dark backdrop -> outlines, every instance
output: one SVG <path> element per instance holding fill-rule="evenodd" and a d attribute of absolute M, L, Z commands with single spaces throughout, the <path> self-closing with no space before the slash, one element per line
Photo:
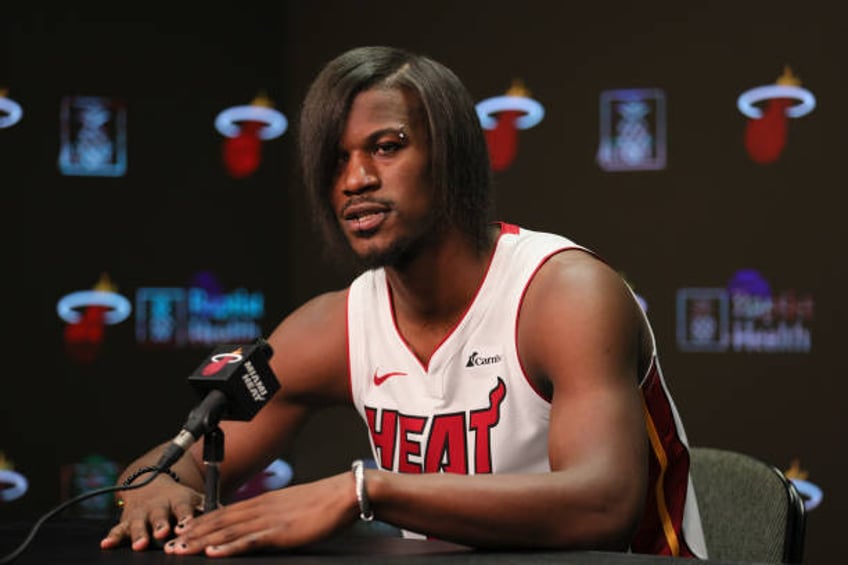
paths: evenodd
<path fill-rule="evenodd" d="M 28 495 L 0 507 L 0 517 L 39 515 L 61 500 L 59 468 L 95 452 L 121 463 L 175 433 L 195 398 L 184 381 L 206 350 L 196 347 L 153 350 L 137 346 L 131 322 L 108 327 L 99 358 L 84 365 L 68 360 L 55 302 L 66 293 L 91 288 L 105 270 L 128 298 L 141 286 L 183 286 L 197 271 L 214 270 L 226 288 L 243 286 L 265 292 L 264 333 L 300 302 L 321 291 L 346 285 L 350 274 L 327 263 L 311 230 L 296 172 L 293 131 L 262 144 L 262 165 L 249 179 L 229 178 L 220 160 L 222 138 L 211 123 L 222 108 L 248 102 L 262 89 L 292 122 L 307 85 L 322 64 L 346 48 L 364 44 L 392 44 L 424 52 L 454 68 L 478 100 L 501 94 L 519 77 L 547 110 L 543 122 L 521 133 L 514 164 L 495 175 L 498 218 L 534 228 L 558 231 L 597 251 L 626 276 L 648 303 L 669 385 L 686 422 L 690 443 L 741 450 L 787 469 L 796 458 L 825 498 L 808 516 L 807 562 L 832 562 L 840 553 L 839 534 L 846 510 L 844 441 L 846 388 L 840 347 L 846 321 L 842 166 L 848 94 L 844 58 L 845 24 L 826 4 L 778 2 L 693 6 L 677 3 L 574 6 L 547 2 L 433 2 L 399 5 L 321 1 L 210 13 L 172 6 L 167 16 L 125 7 L 10 9 L 0 21 L 0 85 L 26 109 L 22 122 L 0 132 L 0 184 L 4 195 L 7 298 L 12 314 L 6 335 L 11 363 L 0 390 L 0 452 L 31 481 Z M 735 271 L 757 268 L 777 290 L 793 289 L 813 296 L 812 347 L 808 353 L 685 352 L 676 344 L 676 291 L 688 287 L 724 287 Z M 597 164 L 599 92 L 619 88 L 663 88 L 667 103 L 668 163 L 661 171 L 605 172 Z M 67 177 L 57 172 L 59 102 L 66 95 L 118 96 L 127 101 L 129 134 L 127 175 L 117 178 Z M 785 65 L 790 65 L 819 102 L 813 113 L 788 123 L 788 143 L 778 162 L 760 166 L 747 156 L 743 142 L 744 121 L 735 100 L 747 88 L 774 82 Z M 352 458 L 368 453 L 361 425 L 348 410 L 334 410 L 312 421 L 288 458 L 298 481 L 345 469 Z"/>

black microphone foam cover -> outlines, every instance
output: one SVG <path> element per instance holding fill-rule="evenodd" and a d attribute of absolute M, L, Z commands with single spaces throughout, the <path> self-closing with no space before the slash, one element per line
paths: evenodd
<path fill-rule="evenodd" d="M 223 344 L 217 346 L 189 377 L 189 384 L 202 399 L 212 390 L 218 390 L 224 393 L 228 400 L 221 419 L 248 421 L 260 410 L 281 387 L 269 363 L 273 350 L 268 342 L 258 337 L 253 343 L 241 345 L 235 344 Z"/>

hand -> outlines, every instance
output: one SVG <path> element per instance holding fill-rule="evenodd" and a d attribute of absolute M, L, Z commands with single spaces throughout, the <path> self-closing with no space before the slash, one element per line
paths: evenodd
<path fill-rule="evenodd" d="M 358 514 L 353 475 L 348 472 L 310 483 L 287 487 L 219 508 L 207 514 L 180 521 L 175 530 L 177 537 L 165 544 L 165 552 L 171 554 L 195 554 L 205 552 L 208 557 L 223 557 L 268 548 L 292 548 L 321 540 L 355 521 Z"/>
<path fill-rule="evenodd" d="M 123 509 L 120 522 L 114 526 L 100 543 L 101 549 L 110 549 L 120 546 L 125 539 L 130 540 L 132 549 L 137 552 L 147 549 L 151 541 L 150 534 L 151 530 L 154 541 L 163 542 L 172 532 L 171 522 L 172 518 L 179 523 L 189 519 L 202 508 L 203 500 L 202 493 L 173 481 L 169 477 L 156 478 L 153 482 L 138 489 L 122 491 Z"/>

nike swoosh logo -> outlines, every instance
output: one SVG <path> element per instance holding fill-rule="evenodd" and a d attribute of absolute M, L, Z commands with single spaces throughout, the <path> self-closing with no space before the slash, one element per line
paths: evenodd
<path fill-rule="evenodd" d="M 408 373 L 400 372 L 389 372 L 382 375 L 378 375 L 376 369 L 373 377 L 373 381 L 375 386 L 379 386 L 383 384 L 387 379 L 393 376 L 401 375 L 405 375 Z"/>

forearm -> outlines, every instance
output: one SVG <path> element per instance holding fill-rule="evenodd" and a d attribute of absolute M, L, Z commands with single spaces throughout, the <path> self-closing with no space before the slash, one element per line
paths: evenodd
<path fill-rule="evenodd" d="M 399 474 L 368 470 L 366 478 L 368 493 L 377 519 L 433 537 L 477 547 L 545 547 L 626 550 L 642 507 L 642 496 L 634 496 L 632 486 L 620 483 L 600 481 L 590 473 L 573 471 L 542 474 L 486 475 L 471 476 L 448 474 Z"/>

